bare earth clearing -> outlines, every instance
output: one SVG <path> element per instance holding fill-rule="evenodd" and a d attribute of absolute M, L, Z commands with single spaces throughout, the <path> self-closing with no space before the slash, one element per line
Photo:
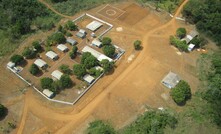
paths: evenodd
<path fill-rule="evenodd" d="M 0 84 L 0 101 L 9 108 L 9 114 L 0 124 L 1 127 L 6 122 L 12 120 L 16 120 L 17 124 L 17 129 L 12 132 L 20 134 L 45 134 L 48 132 L 60 134 L 83 133 L 89 122 L 95 119 L 100 119 L 109 120 L 118 129 L 123 127 L 135 119 L 137 115 L 145 110 L 145 106 L 158 107 L 171 107 L 178 110 L 183 110 L 176 106 L 169 96 L 169 90 L 163 87 L 160 83 L 161 80 L 170 70 L 180 75 L 182 78 L 190 83 L 193 92 L 196 90 L 198 81 L 196 77 L 195 67 L 197 58 L 200 53 L 195 51 L 191 53 L 178 55 L 177 50 L 169 45 L 169 35 L 173 35 L 178 27 L 185 27 L 189 30 L 191 27 L 174 19 L 167 21 L 168 17 L 165 15 L 146 8 L 140 7 L 136 4 L 131 2 L 127 2 L 110 5 L 126 12 L 112 20 L 97 12 L 105 7 L 105 5 L 98 7 L 87 12 L 110 23 L 114 24 L 114 28 L 106 35 L 111 37 L 114 43 L 119 44 L 119 46 L 126 50 L 125 54 L 116 64 L 116 68 L 113 74 L 104 77 L 96 83 L 76 105 L 72 106 L 68 106 L 50 102 L 42 97 L 32 89 L 25 86 L 23 82 L 6 69 L 6 64 L 9 59 L 1 60 L 0 71 L 1 69 Z M 142 40 L 143 48 L 140 52 L 135 52 L 133 46 L 133 42 L 138 39 Z M 50 35 L 50 31 L 44 35 L 41 33 L 34 35 L 33 39 Z M 175 16 L 179 15 L 182 8 L 188 0 L 185 1 L 176 12 Z M 122 27 L 122 31 L 117 31 L 116 27 Z M 19 90 L 27 89 L 23 95 Z M 142 13 L 141 16 L 133 13 L 135 12 Z M 31 42 L 32 39 L 27 39 L 27 42 Z M 23 46 L 16 51 L 21 51 Z M 49 5 L 46 6 L 54 11 Z M 63 16 L 69 18 L 75 18 L 68 16 Z M 132 19 L 135 17 L 137 21 Z"/>

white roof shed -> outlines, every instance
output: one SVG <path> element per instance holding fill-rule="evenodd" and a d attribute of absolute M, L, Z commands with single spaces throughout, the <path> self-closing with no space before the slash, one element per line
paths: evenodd
<path fill-rule="evenodd" d="M 65 52 L 69 51 L 68 50 L 68 47 L 62 44 L 59 44 L 57 47 L 60 51 Z"/>
<path fill-rule="evenodd" d="M 98 57 L 98 61 L 101 61 L 105 59 L 109 60 L 109 62 L 112 62 L 113 60 L 105 55 L 103 54 L 102 54 Z"/>
<path fill-rule="evenodd" d="M 36 65 L 41 68 L 45 67 L 47 64 L 46 62 L 41 59 L 36 59 L 34 63 Z"/>
<path fill-rule="evenodd" d="M 188 51 L 192 51 L 195 46 L 194 44 L 190 44 L 188 47 Z"/>
<path fill-rule="evenodd" d="M 66 39 L 66 42 L 71 44 L 72 45 L 76 45 L 77 43 L 77 41 L 69 37 L 69 38 Z"/>
<path fill-rule="evenodd" d="M 100 40 L 95 39 L 92 41 L 92 45 L 99 47 L 101 47 L 102 43 L 103 42 L 98 41 Z"/>
<path fill-rule="evenodd" d="M 95 31 L 103 25 L 103 24 L 97 21 L 93 21 L 87 25 L 86 28 L 92 31 Z"/>
<path fill-rule="evenodd" d="M 86 74 L 83 78 L 87 83 L 91 84 L 95 79 L 95 78 L 88 74 Z"/>
<path fill-rule="evenodd" d="M 162 82 L 162 84 L 171 89 L 172 88 L 174 88 L 179 82 L 181 80 L 179 76 L 176 74 L 172 72 L 169 72 L 163 79 L 161 82 Z"/>
<path fill-rule="evenodd" d="M 7 67 L 10 68 L 11 68 L 15 67 L 15 63 L 14 63 L 10 61 L 10 62 L 7 63 Z"/>
<path fill-rule="evenodd" d="M 54 95 L 54 93 L 48 89 L 44 89 L 43 91 L 43 95 L 44 93 L 48 98 L 52 98 Z"/>
<path fill-rule="evenodd" d="M 89 52 L 94 56 L 97 58 L 101 55 L 101 53 L 88 46 L 85 46 L 82 50 L 82 52 Z"/>
<path fill-rule="evenodd" d="M 58 57 L 58 56 L 55 52 L 51 51 L 48 51 L 46 54 L 46 56 L 53 60 L 57 59 Z"/>
<path fill-rule="evenodd" d="M 56 70 L 51 73 L 52 77 L 58 79 L 56 80 L 60 80 L 60 79 L 63 74 L 63 73 L 58 70 Z"/>

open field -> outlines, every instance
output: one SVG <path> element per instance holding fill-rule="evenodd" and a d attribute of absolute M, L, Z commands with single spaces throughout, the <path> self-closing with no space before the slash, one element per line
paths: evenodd
<path fill-rule="evenodd" d="M 122 16 L 126 14 L 127 16 L 113 20 L 107 18 L 97 12 L 105 7 L 105 5 L 98 7 L 87 12 L 93 15 L 113 24 L 114 26 L 112 30 L 106 35 L 112 38 L 114 44 L 118 44 L 127 51 L 125 54 L 116 64 L 116 68 L 113 74 L 108 75 L 99 80 L 75 106 L 66 106 L 49 102 L 29 88 L 21 98 L 23 109 L 20 116 L 22 118 L 16 118 L 18 127 L 15 131 L 19 134 L 33 133 L 38 134 L 46 133 L 69 134 L 69 133 L 80 134 L 84 132 L 85 127 L 91 120 L 98 119 L 102 119 L 110 121 L 114 126 L 115 128 L 120 129 L 135 119 L 137 114 L 141 113 L 145 110 L 145 106 L 158 107 L 171 107 L 177 110 L 182 110 L 182 108 L 177 107 L 169 96 L 169 90 L 162 86 L 160 82 L 165 75 L 170 71 L 172 71 L 178 74 L 185 80 L 189 82 L 193 91 L 196 91 L 198 81 L 196 77 L 196 73 L 194 69 L 196 65 L 195 61 L 200 53 L 195 51 L 189 54 L 182 53 L 181 55 L 176 54 L 178 51 L 169 45 L 169 35 L 173 35 L 178 27 L 186 27 L 190 29 L 192 28 L 182 22 L 178 22 L 174 19 L 170 20 L 163 14 L 157 13 L 152 10 L 143 8 L 131 2 L 118 3 L 110 5 L 116 7 L 122 10 L 126 10 Z M 8 90 L 6 95 L 1 95 L 1 101 L 5 104 L 11 102 L 7 99 L 10 95 L 16 87 L 26 87 L 23 83 L 9 71 L 5 71 L 5 66 L 8 61 L 2 61 L 1 68 L 5 77 L 1 77 L 0 84 L 5 86 L 0 86 L 1 90 Z M 133 49 L 133 42 L 138 39 L 142 40 L 143 50 L 138 52 Z M 137 18 L 137 21 L 129 22 L 130 19 L 137 16 L 131 10 L 148 13 L 144 16 Z M 117 27 L 122 27 L 121 31 L 116 30 Z M 178 16 L 182 7 L 178 9 L 177 14 Z M 8 85 L 7 82 L 12 82 L 13 84 Z M 130 5 L 135 8 L 130 9 Z M 11 104 L 16 107 L 14 102 Z M 33 128 L 29 126 L 35 126 Z"/>

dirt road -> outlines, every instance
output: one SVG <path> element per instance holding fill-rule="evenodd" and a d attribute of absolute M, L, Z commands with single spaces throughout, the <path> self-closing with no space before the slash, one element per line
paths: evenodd
<path fill-rule="evenodd" d="M 150 31 L 149 31 L 143 35 L 142 42 L 143 40 L 143 49 L 138 56 L 123 72 L 113 81 L 112 81 L 110 85 L 106 87 L 104 91 L 97 96 L 90 102 L 89 102 L 87 106 L 80 111 L 76 111 L 74 108 L 71 112 L 67 113 L 62 113 L 58 111 L 53 110 L 43 105 L 38 101 L 36 99 L 33 95 L 32 91 L 31 90 L 26 93 L 25 98 L 25 104 L 21 121 L 17 131 L 18 134 L 23 134 L 23 131 L 25 126 L 25 122 L 29 112 L 33 113 L 36 116 L 42 119 L 44 119 L 56 123 L 56 122 L 61 124 L 60 126 L 56 127 L 54 131 L 55 131 L 56 134 L 64 134 L 71 133 L 72 130 L 81 123 L 85 121 L 90 115 L 90 114 L 94 112 L 98 106 L 110 93 L 116 87 L 121 83 L 123 82 L 125 78 L 137 72 L 140 72 L 139 67 L 143 66 L 144 59 L 147 57 L 148 53 L 148 47 L 150 44 L 150 38 L 156 32 L 166 28 L 170 26 L 176 25 L 175 17 L 179 15 L 183 7 L 188 1 L 189 0 L 185 0 L 176 12 L 176 13 L 172 19 L 167 23 L 157 28 Z M 56 11 L 49 5 L 43 0 L 38 0 L 45 5 L 54 12 L 64 17 L 68 18 L 72 18 L 71 16 L 67 16 L 59 13 Z M 37 133 L 41 133 L 47 129 L 45 127 L 36 132 Z"/>

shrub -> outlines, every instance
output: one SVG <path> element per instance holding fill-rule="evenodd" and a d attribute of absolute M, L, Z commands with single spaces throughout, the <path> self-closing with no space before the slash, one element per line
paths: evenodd
<path fill-rule="evenodd" d="M 106 45 L 103 47 L 103 51 L 105 55 L 109 57 L 113 57 L 115 53 L 115 49 L 117 49 L 112 45 Z"/>
<path fill-rule="evenodd" d="M 37 75 L 38 74 L 40 70 L 37 65 L 34 64 L 33 63 L 29 69 L 29 72 L 33 75 Z"/>
<path fill-rule="evenodd" d="M 141 41 L 140 40 L 136 40 L 134 43 L 134 46 L 135 50 L 140 50 L 142 48 L 141 45 Z"/>
<path fill-rule="evenodd" d="M 33 45 L 34 49 L 38 50 L 36 51 L 38 52 L 42 50 L 42 47 L 40 43 L 38 42 L 40 41 L 35 41 L 32 43 L 32 47 Z"/>
<path fill-rule="evenodd" d="M 40 81 L 41 83 L 41 87 L 44 89 L 52 89 L 52 87 L 53 79 L 48 77 L 44 77 L 46 78 L 42 78 Z"/>
<path fill-rule="evenodd" d="M 2 117 L 6 116 L 7 112 L 7 109 L 4 105 L 0 104 L 0 118 L 4 118 Z"/>
<path fill-rule="evenodd" d="M 190 87 L 188 83 L 182 80 L 175 86 L 177 87 L 173 88 L 172 88 L 170 93 L 172 97 L 173 100 L 178 104 L 182 104 L 186 102 L 186 100 L 190 98 L 191 96 L 191 91 Z"/>
<path fill-rule="evenodd" d="M 106 124 L 102 121 L 100 120 L 98 120 L 90 123 L 88 128 L 87 131 L 88 134 L 114 134 L 116 133 L 114 129 L 108 124 Z"/>
<path fill-rule="evenodd" d="M 69 21 L 65 24 L 65 28 L 72 31 L 76 31 L 78 28 L 76 24 L 75 26 L 75 23 L 71 21 Z"/>
<path fill-rule="evenodd" d="M 73 46 L 72 51 L 69 52 L 69 57 L 70 55 L 71 59 L 73 59 L 77 56 L 77 52 L 78 50 L 77 46 Z"/>
<path fill-rule="evenodd" d="M 186 35 L 186 29 L 184 28 L 178 28 L 176 31 L 177 38 L 178 37 L 181 39 L 185 37 Z"/>
<path fill-rule="evenodd" d="M 17 65 L 24 61 L 24 60 L 23 56 L 15 54 L 16 55 L 14 55 L 10 58 L 10 62 L 11 61 Z"/>
<path fill-rule="evenodd" d="M 173 36 L 170 36 L 170 44 L 175 46 L 176 47 L 181 51 L 189 52 L 188 51 L 188 46 L 185 41 L 181 41 L 181 40 Z"/>

